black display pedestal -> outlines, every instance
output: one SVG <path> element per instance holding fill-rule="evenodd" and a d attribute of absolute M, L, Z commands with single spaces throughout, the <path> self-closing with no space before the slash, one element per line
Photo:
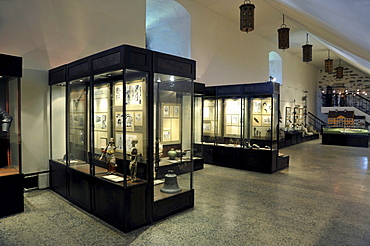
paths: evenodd
<path fill-rule="evenodd" d="M 15 175 L 0 176 L 0 196 L 2 201 L 0 203 L 0 217 L 22 212 L 24 211 L 23 185 L 24 175 L 22 174 L 13 174 Z"/>
<path fill-rule="evenodd" d="M 279 157 L 277 150 L 248 149 L 225 146 L 207 145 L 206 143 L 203 147 L 204 159 L 205 163 L 226 167 L 258 172 L 267 173 L 273 173 L 288 167 L 289 165 L 289 156 Z"/>
<path fill-rule="evenodd" d="M 361 135 L 341 134 L 331 134 L 323 133 L 322 136 L 322 144 L 333 145 L 349 146 L 360 147 L 368 147 L 369 140 L 369 136 L 365 135 Z"/>

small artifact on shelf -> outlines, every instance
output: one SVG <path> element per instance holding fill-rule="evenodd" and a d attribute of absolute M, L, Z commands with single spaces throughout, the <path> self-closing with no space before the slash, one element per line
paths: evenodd
<path fill-rule="evenodd" d="M 13 117 L 11 116 L 0 106 L 0 116 L 2 128 L 3 133 L 4 132 L 8 132 L 10 128 Z"/>
<path fill-rule="evenodd" d="M 253 143 L 252 148 L 259 149 L 260 149 L 260 146 L 256 144 L 254 144 Z"/>
<path fill-rule="evenodd" d="M 175 159 L 177 155 L 177 152 L 173 149 L 175 148 L 171 148 L 168 152 L 169 153 L 167 153 L 170 160 L 175 160 Z"/>
<path fill-rule="evenodd" d="M 176 151 L 176 155 L 177 157 L 181 157 L 186 155 L 187 150 L 181 151 L 179 148 L 178 150 L 174 150 Z"/>
<path fill-rule="evenodd" d="M 259 123 L 259 120 L 255 117 L 254 116 L 254 121 L 257 123 Z"/>
<path fill-rule="evenodd" d="M 177 180 L 177 176 L 174 172 L 173 170 L 168 170 L 168 172 L 165 176 L 165 179 L 163 187 L 160 190 L 161 192 L 166 193 L 177 193 L 181 191 L 182 190 L 178 185 Z"/>
<path fill-rule="evenodd" d="M 102 150 L 102 154 L 99 159 L 100 160 L 102 160 L 104 156 L 105 158 L 105 160 L 108 167 L 108 171 L 107 174 L 115 174 L 116 172 L 116 167 L 117 167 L 115 155 L 116 145 L 115 147 L 114 139 L 112 138 L 110 138 L 110 140 L 107 146 Z"/>
<path fill-rule="evenodd" d="M 132 141 L 132 147 L 129 155 L 131 160 L 129 165 L 131 180 L 133 182 L 135 182 L 137 178 L 137 164 L 138 158 L 141 154 L 139 153 L 137 148 L 136 146 L 138 142 L 139 141 L 135 139 L 133 140 Z"/>

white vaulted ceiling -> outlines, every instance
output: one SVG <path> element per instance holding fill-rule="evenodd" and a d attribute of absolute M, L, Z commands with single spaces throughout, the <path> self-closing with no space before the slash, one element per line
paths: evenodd
<path fill-rule="evenodd" d="M 250 0 L 255 6 L 255 29 L 252 33 L 260 35 L 273 42 L 277 42 L 277 30 L 282 23 L 282 14 L 285 14 L 285 23 L 291 29 L 290 36 L 291 47 L 287 51 L 301 56 L 302 50 L 302 46 L 306 41 L 306 33 L 310 34 L 309 41 L 313 46 L 313 59 L 312 64 L 319 68 L 323 68 L 324 62 L 328 55 L 328 49 L 332 50 L 331 57 L 335 59 L 334 65 L 338 64 L 339 57 L 349 64 L 370 75 L 370 0 L 354 0 L 354 1 L 342 0 Z M 242 0 L 192 0 L 237 23 L 239 22 L 239 6 L 245 2 Z"/>
<path fill-rule="evenodd" d="M 145 40 L 145 20 L 134 19 L 128 14 L 124 15 L 124 11 L 140 7 L 145 12 L 145 1 L 127 0 L 12 0 L 0 0 L 0 53 L 5 53 L 27 57 L 25 65 L 30 68 L 41 69 L 48 69 L 71 61 L 79 57 L 100 51 L 102 47 L 111 47 L 121 44 L 123 34 L 128 40 L 127 33 L 138 28 L 143 28 L 142 37 L 132 37 L 132 40 L 139 39 Z M 306 41 L 306 32 L 310 33 L 309 41 L 313 46 L 313 65 L 321 69 L 328 53 L 328 47 L 332 50 L 331 57 L 335 59 L 341 58 L 345 62 L 370 75 L 370 0 L 250 0 L 256 6 L 255 13 L 255 30 L 247 35 L 259 35 L 277 44 L 277 30 L 282 23 L 282 14 L 285 14 L 285 22 L 291 30 L 290 48 L 286 51 L 301 56 L 302 46 Z M 242 0 L 188 0 L 204 6 L 232 21 L 239 27 L 239 6 L 245 2 Z M 336 59 L 334 65 L 339 64 Z M 181 5 L 182 0 L 177 0 Z M 110 35 L 115 32 L 115 36 Z"/>

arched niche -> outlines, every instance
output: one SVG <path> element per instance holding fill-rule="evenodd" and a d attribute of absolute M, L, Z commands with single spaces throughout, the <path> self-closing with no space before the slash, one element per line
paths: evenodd
<path fill-rule="evenodd" d="M 191 17 L 187 10 L 179 3 L 173 0 L 147 0 L 146 7 L 146 48 L 152 50 L 170 54 L 187 58 L 191 58 Z"/>
<path fill-rule="evenodd" d="M 279 54 L 273 51 L 272 50 L 269 54 L 269 76 L 275 78 L 278 83 L 282 84 L 282 59 Z"/>

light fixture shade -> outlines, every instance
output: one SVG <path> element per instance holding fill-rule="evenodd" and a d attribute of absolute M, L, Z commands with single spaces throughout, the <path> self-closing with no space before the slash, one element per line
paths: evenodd
<path fill-rule="evenodd" d="M 336 78 L 338 79 L 342 79 L 343 77 L 344 69 L 343 67 L 339 65 L 339 66 L 335 68 L 336 70 Z"/>
<path fill-rule="evenodd" d="M 325 60 L 325 72 L 330 73 L 334 72 L 333 71 L 333 59 L 329 58 Z"/>
<path fill-rule="evenodd" d="M 307 63 L 312 61 L 312 49 L 313 45 L 309 44 L 306 44 L 302 46 L 303 52 L 303 62 L 307 62 Z"/>
<path fill-rule="evenodd" d="M 244 1 L 244 5 L 243 3 L 239 8 L 240 8 L 240 30 L 244 32 L 250 32 L 254 30 L 254 13 L 255 5 L 251 4 L 250 1 Z"/>
<path fill-rule="evenodd" d="M 286 27 L 282 27 L 278 29 L 278 45 L 279 49 L 283 49 L 284 50 L 289 48 L 289 34 L 290 28 Z"/>

